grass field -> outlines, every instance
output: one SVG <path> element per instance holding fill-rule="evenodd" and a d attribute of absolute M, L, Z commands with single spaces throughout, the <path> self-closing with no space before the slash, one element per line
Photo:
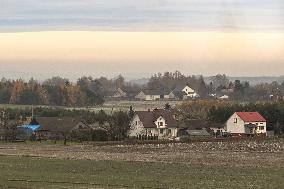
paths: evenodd
<path fill-rule="evenodd" d="M 138 111 L 151 109 L 158 108 L 163 108 L 166 103 L 168 103 L 172 106 L 174 106 L 178 104 L 180 104 L 184 101 L 131 101 L 127 100 L 111 101 L 107 100 L 104 104 L 100 106 L 86 107 L 72 107 L 56 106 L 52 106 L 52 108 L 57 108 L 76 109 L 83 109 L 92 111 L 96 111 L 103 110 L 109 113 L 113 111 L 117 111 L 121 110 L 124 111 L 128 111 L 131 105 L 136 111 Z M 24 109 L 28 108 L 31 109 L 32 105 L 22 105 L 4 104 L 0 104 L 0 108 Z M 50 106 L 33 106 L 36 107 L 43 107 L 47 108 Z"/>
<path fill-rule="evenodd" d="M 225 142 L 199 142 L 168 144 L 114 145 L 84 145 L 73 143 L 65 146 L 60 143 L 55 144 L 49 143 L 0 143 L 0 188 L 76 188 L 173 188 L 254 188 L 279 189 L 284 188 L 284 139 L 270 139 L 268 140 L 245 140 Z"/>
<path fill-rule="evenodd" d="M 15 157 L 17 156 L 8 157 L 0 156 L 0 186 L 4 188 L 283 188 L 283 170 L 280 168 L 262 168 L 238 167 L 210 166 L 194 165 L 186 166 L 182 164 L 153 163 L 141 162 L 96 161 L 82 160 L 67 160 L 40 158 L 22 157 Z"/>

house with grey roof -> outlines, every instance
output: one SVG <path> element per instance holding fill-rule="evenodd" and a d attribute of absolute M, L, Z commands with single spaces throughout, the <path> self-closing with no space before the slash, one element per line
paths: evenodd
<path fill-rule="evenodd" d="M 110 98 L 117 99 L 122 99 L 127 97 L 127 93 L 123 90 L 120 88 L 118 88 L 114 90 L 109 92 L 108 96 L 106 97 Z"/>
<path fill-rule="evenodd" d="M 206 120 L 202 119 L 190 119 L 182 121 L 181 120 L 179 127 L 179 131 L 178 135 L 181 136 L 186 135 L 190 136 L 189 135 L 193 136 L 198 135 L 202 136 L 204 133 L 204 136 L 208 134 L 205 133 L 209 133 L 206 131 L 209 130 L 209 126 Z"/>
<path fill-rule="evenodd" d="M 166 99 L 170 99 L 170 95 L 171 91 L 167 90 L 143 90 L 139 92 L 135 97 L 135 99 L 149 101 L 162 100 Z"/>
<path fill-rule="evenodd" d="M 171 99 L 180 100 L 184 100 L 194 98 L 198 98 L 199 96 L 195 90 L 191 87 L 188 85 L 181 85 L 177 86 L 172 92 L 171 90 L 170 97 Z"/>
<path fill-rule="evenodd" d="M 135 114 L 130 124 L 129 137 L 136 137 L 140 135 L 153 136 L 157 136 L 159 140 L 160 139 L 165 139 L 174 138 L 177 136 L 178 130 L 178 123 L 173 114 L 171 110 L 159 109 L 154 109 L 153 111 L 147 110 L 149 111 L 139 111 L 135 112 Z"/>

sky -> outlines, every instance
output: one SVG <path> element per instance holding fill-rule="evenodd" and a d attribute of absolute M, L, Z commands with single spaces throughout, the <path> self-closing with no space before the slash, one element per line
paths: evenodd
<path fill-rule="evenodd" d="M 110 77 L 122 74 L 129 78 L 147 77 L 154 73 L 158 72 L 179 70 L 187 74 L 195 74 L 212 75 L 220 73 L 236 76 L 284 75 L 284 19 L 284 0 L 146 0 L 142 1 L 132 0 L 42 0 L 0 0 L 0 77 L 16 78 L 20 77 L 25 78 L 33 77 L 43 79 L 51 76 L 58 75 L 74 79 L 83 75 L 90 75 L 97 77 L 104 75 Z"/>

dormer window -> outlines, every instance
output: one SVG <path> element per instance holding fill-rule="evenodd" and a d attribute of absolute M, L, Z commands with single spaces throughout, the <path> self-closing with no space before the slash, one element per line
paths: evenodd
<path fill-rule="evenodd" d="M 164 125 L 163 122 L 158 122 L 158 123 L 159 126 L 163 126 Z"/>

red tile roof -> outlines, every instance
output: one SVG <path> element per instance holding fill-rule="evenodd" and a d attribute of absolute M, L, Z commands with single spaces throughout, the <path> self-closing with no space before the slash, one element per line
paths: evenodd
<path fill-rule="evenodd" d="M 236 113 L 243 121 L 248 122 L 266 122 L 265 118 L 260 114 L 257 112 L 236 112 Z"/>

